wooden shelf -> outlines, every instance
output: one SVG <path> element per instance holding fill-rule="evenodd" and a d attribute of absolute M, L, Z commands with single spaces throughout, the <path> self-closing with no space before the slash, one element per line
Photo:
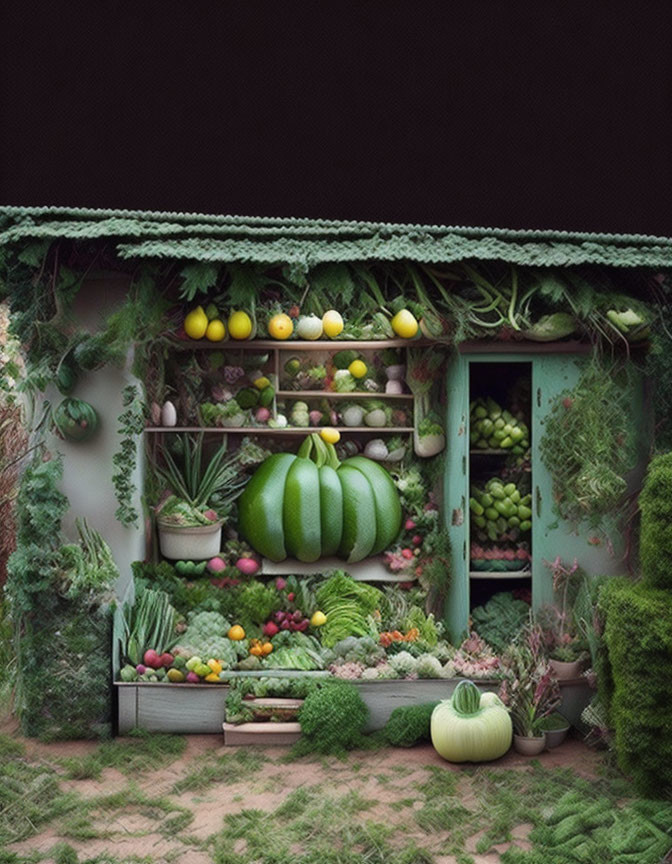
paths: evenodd
<path fill-rule="evenodd" d="M 177 426 L 173 427 L 146 427 L 144 432 L 153 433 L 206 432 L 229 434 L 260 435 L 304 435 L 314 432 L 319 433 L 320 429 L 325 427 L 295 427 L 271 428 L 266 426 L 254 427 L 210 427 L 188 426 Z M 366 427 L 326 427 L 327 428 L 335 428 L 341 433 L 401 434 L 406 433 L 410 434 L 414 431 L 412 427 Z"/>
<path fill-rule="evenodd" d="M 289 350 L 332 350 L 336 351 L 345 349 L 364 350 L 382 350 L 389 348 L 413 347 L 435 345 L 440 348 L 444 343 L 423 339 L 397 339 L 383 340 L 326 340 L 322 339 L 313 341 L 299 340 L 274 340 L 270 339 L 234 340 L 229 339 L 219 342 L 212 342 L 208 340 L 187 340 L 175 339 L 171 341 L 175 348 L 186 350 L 204 349 L 215 350 L 247 350 L 251 349 L 268 350 L 272 349 Z"/>
<path fill-rule="evenodd" d="M 294 398 L 313 399 L 318 398 L 353 399 L 373 399 L 407 401 L 413 401 L 413 394 L 387 394 L 383 392 L 364 392 L 360 391 L 352 392 L 314 391 L 303 391 L 279 390 L 275 392 L 277 398 Z"/>
<path fill-rule="evenodd" d="M 470 455 L 511 455 L 511 449 L 504 449 L 486 448 L 484 449 L 479 448 L 475 449 L 470 449 Z"/>
<path fill-rule="evenodd" d="M 531 570 L 508 571 L 469 571 L 469 579 L 495 579 L 499 580 L 506 579 L 529 578 L 531 577 Z"/>

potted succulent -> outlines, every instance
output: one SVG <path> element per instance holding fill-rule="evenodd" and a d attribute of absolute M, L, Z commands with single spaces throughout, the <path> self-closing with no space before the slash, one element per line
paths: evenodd
<path fill-rule="evenodd" d="M 221 530 L 233 503 L 241 492 L 246 480 L 235 457 L 227 454 L 226 440 L 203 469 L 203 432 L 193 439 L 186 435 L 177 440 L 176 449 L 181 452 L 181 459 L 166 446 L 160 448 L 164 464 L 154 467 L 158 478 L 166 483 L 169 491 L 156 509 L 156 515 L 161 553 L 167 558 L 178 560 L 202 560 L 217 556 L 221 546 Z"/>
<path fill-rule="evenodd" d="M 582 642 L 576 638 L 569 637 L 563 640 L 559 640 L 551 650 L 549 663 L 554 674 L 558 680 L 566 680 L 578 677 L 582 663 L 585 654 Z"/>
<path fill-rule="evenodd" d="M 500 697 L 511 713 L 514 733 L 514 749 L 524 755 L 538 755 L 546 748 L 546 737 L 541 721 L 556 710 L 560 700 L 559 686 L 543 653 L 543 638 L 540 626 L 530 624 L 522 630 L 519 636 L 506 650 L 502 658 L 504 680 L 500 689 Z"/>
<path fill-rule="evenodd" d="M 546 745 L 546 749 L 552 749 L 560 745 L 565 740 L 571 725 L 567 719 L 556 711 L 542 718 L 538 723 L 538 728 L 545 733 Z"/>

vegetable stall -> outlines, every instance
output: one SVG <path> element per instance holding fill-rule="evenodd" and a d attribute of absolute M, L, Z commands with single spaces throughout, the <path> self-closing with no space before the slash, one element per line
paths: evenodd
<path fill-rule="evenodd" d="M 17 706 L 26 732 L 67 737 L 66 694 L 83 694 L 76 734 L 122 732 L 134 726 L 170 731 L 221 731 L 223 722 L 297 718 L 256 702 L 286 698 L 302 700 L 340 680 L 357 687 L 369 710 L 369 729 L 384 726 L 394 708 L 451 699 L 441 710 L 451 723 L 495 723 L 510 710 L 516 734 L 535 739 L 557 709 L 574 725 L 600 730 L 605 707 L 594 680 L 605 668 L 599 586 L 638 570 L 638 497 L 650 455 L 670 446 L 670 239 L 105 211 L 4 208 L 0 214 L 2 292 L 10 313 L 3 399 L 19 404 L 29 431 L 16 510 L 17 550 L 10 561 L 7 591 L 20 655 Z M 549 669 L 552 679 L 544 705 L 504 705 L 526 674 L 536 686 Z M 37 674 L 31 661 L 56 632 L 54 656 Z M 493 750 L 508 749 L 511 729 L 501 728 Z M 52 688 L 50 662 L 68 671 Z"/>

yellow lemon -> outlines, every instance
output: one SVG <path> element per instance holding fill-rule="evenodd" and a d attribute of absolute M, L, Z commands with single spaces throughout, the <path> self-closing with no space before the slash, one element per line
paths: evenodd
<path fill-rule="evenodd" d="M 324 625 L 327 621 L 327 617 L 324 613 L 319 610 L 315 611 L 310 620 L 311 626 L 315 627 L 319 627 Z"/>
<path fill-rule="evenodd" d="M 262 390 L 266 389 L 271 383 L 269 379 L 265 376 L 261 376 L 253 381 L 255 388 Z"/>
<path fill-rule="evenodd" d="M 219 319 L 214 319 L 209 322 L 206 330 L 205 337 L 210 341 L 216 342 L 224 340 L 226 333 L 225 324 Z"/>
<path fill-rule="evenodd" d="M 245 632 L 242 626 L 236 624 L 230 628 L 227 634 L 228 638 L 233 641 L 239 641 L 245 638 Z"/>
<path fill-rule="evenodd" d="M 402 309 L 391 319 L 391 325 L 396 335 L 402 338 L 408 339 L 412 338 L 416 335 L 419 326 L 417 321 L 413 314 L 408 309 Z"/>
<path fill-rule="evenodd" d="M 272 338 L 280 340 L 285 340 L 290 337 L 294 329 L 292 320 L 286 313 L 278 313 L 271 318 L 268 323 L 268 332 Z"/>
<path fill-rule="evenodd" d="M 365 363 L 361 360 L 357 359 L 357 360 L 352 361 L 348 367 L 348 370 L 354 378 L 363 378 L 367 373 L 367 367 Z"/>
<path fill-rule="evenodd" d="M 184 321 L 184 329 L 187 335 L 193 339 L 202 339 L 206 332 L 208 325 L 208 319 L 202 306 L 199 306 L 188 313 Z"/>
<path fill-rule="evenodd" d="M 228 325 L 229 333 L 232 338 L 238 340 L 244 340 L 248 339 L 252 331 L 252 321 L 249 315 L 245 312 L 239 310 L 232 313 L 229 318 Z"/>
<path fill-rule="evenodd" d="M 333 339 L 339 335 L 344 330 L 344 323 L 341 314 L 335 310 L 330 310 L 325 312 L 322 318 L 323 330 L 326 336 Z"/>
<path fill-rule="evenodd" d="M 339 441 L 341 436 L 339 431 L 332 427 L 325 427 L 320 430 L 320 438 L 327 443 L 335 444 Z"/>

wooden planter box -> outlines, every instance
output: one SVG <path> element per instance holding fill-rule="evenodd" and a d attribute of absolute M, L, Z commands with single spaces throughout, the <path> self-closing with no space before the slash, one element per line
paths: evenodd
<path fill-rule="evenodd" d="M 224 717 L 225 700 L 228 690 L 227 685 L 144 683 L 120 683 L 115 684 L 118 697 L 118 734 L 123 735 L 136 727 L 151 731 L 181 734 L 221 734 Z M 405 705 L 420 704 L 449 698 L 461 678 L 441 679 L 354 681 L 369 709 L 368 732 L 382 728 L 394 708 Z M 592 692 L 583 678 L 561 682 L 562 702 L 558 710 L 574 725 L 579 725 L 581 712 L 590 700 Z M 481 691 L 497 690 L 499 683 L 491 680 L 476 681 Z"/>

